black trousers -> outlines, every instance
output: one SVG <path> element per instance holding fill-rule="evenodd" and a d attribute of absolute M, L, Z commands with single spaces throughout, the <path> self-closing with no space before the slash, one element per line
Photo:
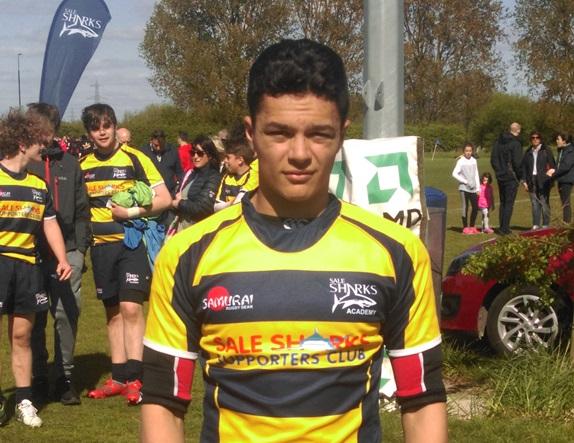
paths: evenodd
<path fill-rule="evenodd" d="M 516 198 L 519 183 L 515 179 L 510 181 L 499 181 L 498 183 L 500 200 L 499 211 L 500 229 L 501 233 L 506 234 L 511 233 L 510 226 L 510 221 L 512 216 L 514 203 Z"/>
<path fill-rule="evenodd" d="M 572 214 L 570 198 L 571 200 L 571 192 L 573 185 L 567 183 L 558 184 L 558 189 L 563 211 L 563 221 L 567 223 L 571 223 Z"/>

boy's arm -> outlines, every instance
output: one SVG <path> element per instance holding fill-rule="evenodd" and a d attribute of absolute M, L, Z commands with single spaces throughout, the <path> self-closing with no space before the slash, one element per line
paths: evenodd
<path fill-rule="evenodd" d="M 447 442 L 447 422 L 446 405 L 443 401 L 439 403 L 432 403 L 416 409 L 403 411 L 401 416 L 405 439 L 406 443 L 423 441 L 428 442 Z"/>
<path fill-rule="evenodd" d="M 43 229 L 45 237 L 58 262 L 56 273 L 61 281 L 69 279 L 71 275 L 72 269 L 67 260 L 64 240 L 59 226 L 56 217 L 43 220 Z"/>
<path fill-rule="evenodd" d="M 146 443 L 159 442 L 163 441 L 170 442 L 184 442 L 184 422 L 182 416 L 164 406 L 156 404 L 143 404 L 141 412 L 142 421 L 141 434 L 141 442 Z"/>

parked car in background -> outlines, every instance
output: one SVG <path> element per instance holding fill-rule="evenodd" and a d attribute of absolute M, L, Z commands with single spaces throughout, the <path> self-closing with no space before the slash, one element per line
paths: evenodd
<path fill-rule="evenodd" d="M 497 241 L 492 239 L 468 249 L 453 259 L 442 282 L 441 315 L 441 330 L 446 331 L 469 333 L 480 338 L 486 337 L 491 347 L 498 353 L 507 354 L 534 347 L 550 347 L 561 339 L 569 337 L 574 301 L 574 293 L 567 293 L 563 288 L 553 287 L 553 295 L 554 301 L 550 306 L 542 302 L 539 289 L 535 287 L 527 287 L 513 292 L 507 284 L 493 280 L 483 281 L 474 276 L 462 274 L 461 270 L 472 255 L 480 251 L 487 245 Z M 543 237 L 552 235 L 555 231 L 551 227 L 534 231 L 527 231 L 519 235 Z"/>

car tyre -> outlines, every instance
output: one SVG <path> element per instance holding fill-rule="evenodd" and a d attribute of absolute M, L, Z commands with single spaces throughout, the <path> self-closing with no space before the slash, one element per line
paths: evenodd
<path fill-rule="evenodd" d="M 552 294 L 555 301 L 552 305 L 547 305 L 542 302 L 539 290 L 531 286 L 517 291 L 512 291 L 509 287 L 499 293 L 492 303 L 488 311 L 486 330 L 489 343 L 496 352 L 502 354 L 512 354 L 519 351 L 540 348 L 548 349 L 554 345 L 568 332 L 571 319 L 571 306 L 556 294 Z"/>

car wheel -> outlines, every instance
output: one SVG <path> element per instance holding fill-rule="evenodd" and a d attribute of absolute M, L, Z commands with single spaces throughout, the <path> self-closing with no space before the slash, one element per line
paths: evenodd
<path fill-rule="evenodd" d="M 562 334 L 570 320 L 570 310 L 560 298 L 555 296 L 555 302 L 551 305 L 544 304 L 540 298 L 539 291 L 535 288 L 527 288 L 513 292 L 510 288 L 506 288 L 495 298 L 488 311 L 486 330 L 489 343 L 497 353 L 508 354 L 527 349 L 542 348 L 550 348 Z"/>

